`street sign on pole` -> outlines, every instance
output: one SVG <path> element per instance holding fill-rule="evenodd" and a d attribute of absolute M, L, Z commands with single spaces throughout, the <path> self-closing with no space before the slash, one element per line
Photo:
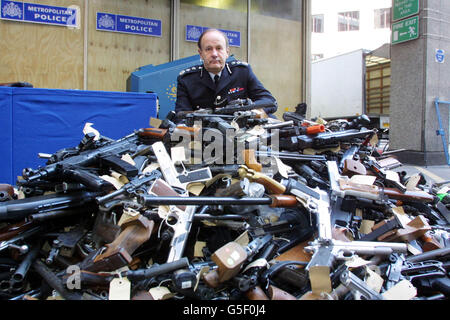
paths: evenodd
<path fill-rule="evenodd" d="M 393 21 L 395 21 L 417 14 L 419 11 L 419 0 L 393 0 Z"/>
<path fill-rule="evenodd" d="M 416 17 L 409 18 L 392 24 L 392 34 L 391 38 L 392 44 L 396 44 L 416 39 L 419 37 L 419 16 L 414 16 Z"/>

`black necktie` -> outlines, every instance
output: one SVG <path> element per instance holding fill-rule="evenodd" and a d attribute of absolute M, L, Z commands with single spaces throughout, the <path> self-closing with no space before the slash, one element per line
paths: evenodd
<path fill-rule="evenodd" d="M 218 86 L 219 78 L 220 78 L 219 75 L 216 74 L 214 77 L 214 81 L 216 88 Z"/>

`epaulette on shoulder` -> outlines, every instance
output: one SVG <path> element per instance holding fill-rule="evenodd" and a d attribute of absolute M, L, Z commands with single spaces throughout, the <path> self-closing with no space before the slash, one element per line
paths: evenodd
<path fill-rule="evenodd" d="M 238 60 L 234 60 L 229 63 L 230 67 L 243 66 L 247 67 L 249 64 L 246 62 Z"/>
<path fill-rule="evenodd" d="M 189 67 L 189 68 L 182 70 L 179 74 L 180 76 L 192 73 L 201 71 L 202 67 L 203 66 L 199 65 L 197 66 Z"/>

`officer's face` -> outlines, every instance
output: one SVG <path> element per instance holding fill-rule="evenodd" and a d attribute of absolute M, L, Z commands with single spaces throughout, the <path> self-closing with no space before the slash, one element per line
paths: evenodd
<path fill-rule="evenodd" d="M 226 60 L 229 55 L 229 48 L 226 47 L 226 42 L 222 34 L 215 31 L 213 31 L 205 34 L 202 39 L 201 44 L 201 49 L 197 49 L 204 63 L 205 69 L 209 72 L 218 73 L 224 68 Z"/>

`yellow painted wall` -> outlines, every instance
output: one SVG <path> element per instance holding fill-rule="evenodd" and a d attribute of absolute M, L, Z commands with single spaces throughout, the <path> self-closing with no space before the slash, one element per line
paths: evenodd
<path fill-rule="evenodd" d="M 34 87 L 72 89 L 83 89 L 83 26 L 79 29 L 70 29 L 66 27 L 17 22 L 4 20 L 0 20 L 0 83 L 22 81 L 32 83 Z M 74 5 L 79 6 L 82 13 L 84 9 L 84 0 L 46 0 L 45 5 L 67 7 Z M 34 1 L 30 0 L 26 2 L 45 4 L 41 1 Z"/>
<path fill-rule="evenodd" d="M 64 27 L 0 20 L 0 82 L 27 81 L 40 88 L 83 89 L 109 91 L 126 91 L 126 80 L 136 68 L 150 64 L 157 65 L 170 61 L 170 0 L 89 0 L 87 37 L 85 40 L 85 0 L 27 0 L 27 2 L 66 7 L 74 5 L 80 7 L 80 27 L 74 30 Z M 301 93 L 302 75 L 301 55 L 302 51 L 301 22 L 252 13 L 250 21 L 251 27 L 250 57 L 247 56 L 247 13 L 243 10 L 225 10 L 199 6 L 181 2 L 180 8 L 179 37 L 179 58 L 197 54 L 196 43 L 184 41 L 186 23 L 237 31 L 241 31 L 241 47 L 231 47 L 231 52 L 238 60 L 249 61 L 255 73 L 268 90 L 275 96 L 279 103 L 278 117 L 287 109 L 291 110 L 302 101 Z M 96 15 L 98 11 L 162 20 L 162 37 L 156 37 L 100 31 L 96 31 Z M 84 73 L 84 64 L 85 42 L 87 55 L 86 75 Z M 86 76 L 87 87 L 83 88 Z"/>
<path fill-rule="evenodd" d="M 165 0 L 154 1 L 136 0 L 90 0 L 89 4 L 88 69 L 88 90 L 126 91 L 126 80 L 136 68 L 150 64 L 156 65 L 168 62 L 170 58 L 170 2 Z M 96 12 L 102 12 L 162 20 L 162 37 L 158 37 L 110 32 L 96 31 Z"/>
<path fill-rule="evenodd" d="M 170 58 L 170 1 L 164 0 L 153 1 L 139 0 L 89 0 L 89 9 L 87 45 L 87 90 L 118 91 L 126 91 L 126 80 L 135 69 L 141 66 L 168 62 Z M 83 89 L 84 73 L 84 52 L 85 38 L 84 31 L 85 15 L 84 0 L 52 0 L 38 1 L 29 0 L 25 2 L 54 6 L 67 7 L 75 5 L 80 7 L 80 29 L 70 29 L 66 27 L 12 21 L 0 20 L 0 83 L 7 82 L 24 81 L 32 83 L 34 87 L 47 88 L 76 89 Z M 96 30 L 96 11 L 162 20 L 162 37 L 155 37 L 99 31 Z"/>
<path fill-rule="evenodd" d="M 301 92 L 302 84 L 302 68 L 301 59 L 302 51 L 301 22 L 297 21 L 256 14 L 252 14 L 251 21 L 251 49 L 250 62 L 255 73 L 259 79 L 278 101 L 278 110 L 276 114 L 278 118 L 282 119 L 282 115 L 287 108 L 291 111 L 295 111 L 295 106 L 303 101 Z"/>

